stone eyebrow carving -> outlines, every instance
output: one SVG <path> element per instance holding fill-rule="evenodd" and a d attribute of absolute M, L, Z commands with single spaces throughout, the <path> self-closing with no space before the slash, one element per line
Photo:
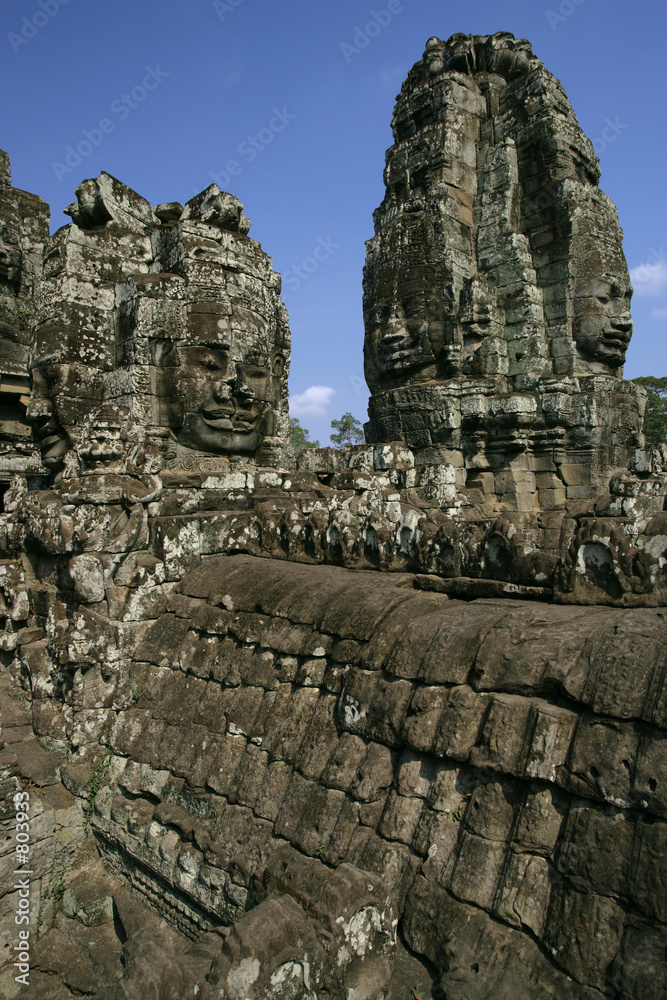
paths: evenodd
<path fill-rule="evenodd" d="M 384 195 L 367 242 L 362 303 L 369 420 L 361 429 L 358 410 L 332 422 L 331 448 L 309 440 L 310 414 L 326 407 L 333 386 L 315 385 L 289 399 L 290 332 L 272 261 L 254 239 L 238 198 L 212 185 L 187 203 L 152 205 L 107 173 L 81 183 L 66 226 L 49 236 L 48 207 L 38 198 L 12 187 L 7 154 L 0 152 L 0 445 L 0 696 L 9 845 L 8 946 L 30 995 L 248 1000 L 416 1000 L 481 997 L 664 1000 L 667 813 L 665 634 L 667 599 L 667 442 L 647 447 L 646 391 L 622 369 L 632 330 L 629 278 L 615 208 L 599 189 L 596 156 L 559 84 L 521 39 L 502 33 L 431 38 L 396 100 Z M 355 33 L 361 51 L 402 6 L 388 0 Z M 333 380 L 340 337 L 318 343 L 318 378 Z M 667 377 L 642 379 L 653 398 L 667 391 Z M 270 138 L 295 116 L 274 107 Z M 356 373 L 350 380 L 361 409 L 363 388 Z M 160 78 L 147 66 L 144 93 Z"/>

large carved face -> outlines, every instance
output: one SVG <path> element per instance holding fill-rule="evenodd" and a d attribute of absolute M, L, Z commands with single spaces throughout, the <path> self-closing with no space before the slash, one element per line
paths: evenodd
<path fill-rule="evenodd" d="M 424 56 L 424 63 L 430 76 L 436 76 L 444 71 L 444 62 L 446 55 L 444 43 L 434 35 L 427 41 Z"/>
<path fill-rule="evenodd" d="M 498 357 L 503 335 L 503 316 L 497 305 L 495 290 L 487 283 L 476 277 L 465 282 L 461 295 L 459 321 L 460 335 L 448 350 L 453 371 L 457 371 L 457 350 L 459 353 L 458 370 L 466 375 L 481 376 L 497 372 L 497 365 L 491 364 L 489 372 L 489 359 Z M 483 345 L 486 340 L 487 347 L 492 343 L 488 338 L 493 338 L 494 349 L 490 351 L 484 349 Z"/>
<path fill-rule="evenodd" d="M 457 33 L 444 42 L 436 37 L 429 39 L 426 45 L 424 60 L 429 74 L 434 77 L 443 71 L 470 74 L 477 72 L 485 72 L 502 75 L 509 80 L 520 74 L 528 72 L 533 54 L 529 42 L 524 39 L 515 39 L 511 33 L 499 32 L 491 36 L 475 36 Z"/>
<path fill-rule="evenodd" d="M 42 360 L 32 366 L 32 387 L 26 415 L 33 426 L 33 433 L 39 445 L 43 464 L 53 472 L 59 471 L 66 453 L 79 439 L 84 423 L 91 410 L 102 401 L 102 380 L 100 374 L 80 364 Z"/>
<path fill-rule="evenodd" d="M 0 211 L 0 283 L 14 288 L 19 282 L 21 268 L 21 253 L 19 245 L 18 226 L 16 218 L 4 205 Z"/>
<path fill-rule="evenodd" d="M 444 292 L 440 295 L 434 285 L 430 269 L 415 264 L 399 270 L 394 281 L 381 281 L 376 292 L 365 301 L 365 375 L 371 390 L 433 379 L 437 374 L 438 361 L 444 344 L 446 316 L 451 306 Z"/>
<path fill-rule="evenodd" d="M 586 360 L 599 362 L 613 369 L 623 366 L 633 327 L 630 308 L 632 290 L 628 281 L 608 275 L 598 277 L 578 279 L 575 285 L 573 335 L 579 351 Z"/>
<path fill-rule="evenodd" d="M 176 434 L 179 444 L 191 449 L 216 454 L 235 454 L 247 456 L 256 454 L 266 433 L 272 411 L 278 403 L 281 377 L 284 363 L 281 353 L 270 348 L 266 325 L 261 317 L 247 311 L 243 334 L 232 330 L 226 335 L 212 335 L 211 325 L 225 324 L 224 318 L 215 322 L 214 313 L 192 315 L 186 344 L 178 348 L 180 367 L 179 380 L 183 412 L 182 423 Z"/>
<path fill-rule="evenodd" d="M 64 398 L 61 375 L 61 366 L 45 364 L 32 369 L 32 387 L 30 399 L 27 408 L 27 416 L 33 427 L 33 432 L 39 444 L 43 464 L 52 471 L 56 471 L 61 467 L 65 454 L 71 446 L 69 435 L 62 425 L 58 415 L 58 401 L 63 402 Z"/>

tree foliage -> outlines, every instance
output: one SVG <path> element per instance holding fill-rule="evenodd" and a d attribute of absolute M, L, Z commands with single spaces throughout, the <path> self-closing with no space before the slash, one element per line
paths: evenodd
<path fill-rule="evenodd" d="M 320 448 L 319 440 L 311 441 L 309 437 L 309 432 L 306 428 L 302 427 L 298 418 L 290 418 L 290 422 L 291 440 L 294 452 L 297 456 L 301 450 L 305 448 Z"/>
<path fill-rule="evenodd" d="M 332 433 L 330 437 L 332 444 L 335 448 L 340 448 L 364 442 L 364 435 L 362 425 L 351 413 L 347 412 L 340 419 L 331 421 Z"/>
<path fill-rule="evenodd" d="M 641 385 L 648 392 L 648 398 L 645 415 L 644 430 L 647 446 L 656 445 L 667 441 L 667 377 L 644 376 L 632 380 Z"/>

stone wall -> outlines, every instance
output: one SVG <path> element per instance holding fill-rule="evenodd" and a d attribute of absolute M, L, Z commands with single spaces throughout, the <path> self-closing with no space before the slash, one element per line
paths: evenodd
<path fill-rule="evenodd" d="M 93 996 L 97 1000 L 426 1000 L 502 998 L 656 1000 L 665 993 L 665 606 L 667 602 L 667 449 L 642 449 L 642 394 L 621 376 L 629 332 L 627 272 L 615 210 L 597 187 L 597 163 L 560 86 L 522 41 L 503 34 L 431 39 L 398 97 L 386 182 L 365 271 L 366 363 L 371 390 L 369 443 L 344 450 L 310 449 L 292 461 L 287 413 L 289 326 L 271 260 L 253 240 L 239 200 L 213 185 L 188 203 L 152 205 L 106 173 L 79 186 L 68 224 L 47 240 L 45 205 L 10 187 L 7 161 L 0 159 L 0 304 L 6 385 L 31 386 L 28 434 L 18 399 L 0 460 L 0 481 L 17 468 L 0 512 L 1 866 L 11 875 L 14 794 L 26 790 L 31 800 L 32 983 L 17 987 L 11 964 L 17 887 L 3 877 L 0 897 L 1 985 L 8 998 Z"/>
<path fill-rule="evenodd" d="M 665 612 L 578 608 L 501 600 L 458 601 L 415 590 L 412 575 L 356 573 L 341 568 L 301 566 L 240 555 L 210 559 L 171 588 L 165 610 L 151 621 L 124 624 L 121 645 L 128 662 L 123 688 L 105 689 L 94 667 L 87 670 L 60 708 L 49 693 L 42 641 L 21 650 L 33 691 L 33 724 L 37 733 L 106 731 L 111 754 L 109 772 L 96 796 L 92 823 L 105 863 L 190 939 L 234 926 L 209 962 L 213 982 L 228 997 L 339 996 L 384 996 L 407 950 L 422 966 L 418 976 L 455 1000 L 497 993 L 525 997 L 660 997 L 664 989 L 665 913 L 664 909 L 665 787 Z M 60 770 L 67 789 L 85 798 L 85 777 L 100 758 L 96 742 L 85 744 Z M 90 662 L 100 625 L 89 612 L 69 639 Z M 300 993 L 281 993 L 277 986 L 286 968 L 299 966 Z M 255 978 L 237 993 L 239 970 L 248 957 L 258 961 Z M 276 919 L 281 948 L 265 945 L 266 923 Z"/>

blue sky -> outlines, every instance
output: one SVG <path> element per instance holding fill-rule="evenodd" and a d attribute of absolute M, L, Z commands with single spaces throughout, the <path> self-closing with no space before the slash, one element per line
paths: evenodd
<path fill-rule="evenodd" d="M 657 0 L 403 0 L 289 0 L 16 0 L 0 11 L 2 122 L 0 144 L 10 155 L 15 186 L 40 194 L 51 206 L 53 230 L 68 220 L 61 214 L 81 180 L 107 170 L 154 203 L 187 200 L 214 180 L 240 197 L 253 224 L 250 235 L 261 242 L 281 274 L 292 333 L 291 394 L 307 398 L 300 419 L 323 444 L 328 443 L 330 420 L 348 410 L 364 421 L 368 395 L 363 378 L 361 293 L 364 241 L 372 235 L 372 211 L 382 201 L 384 152 L 391 145 L 390 118 L 399 86 L 431 35 L 506 30 L 531 41 L 534 51 L 563 83 L 584 130 L 596 143 L 602 167 L 601 187 L 617 204 L 635 285 L 634 330 L 625 376 L 667 375 L 667 216 L 663 194 L 666 145 L 664 40 L 667 15 Z M 354 53 L 356 30 L 375 20 L 383 25 Z M 67 150 L 87 141 L 91 150 L 77 164 Z"/>

